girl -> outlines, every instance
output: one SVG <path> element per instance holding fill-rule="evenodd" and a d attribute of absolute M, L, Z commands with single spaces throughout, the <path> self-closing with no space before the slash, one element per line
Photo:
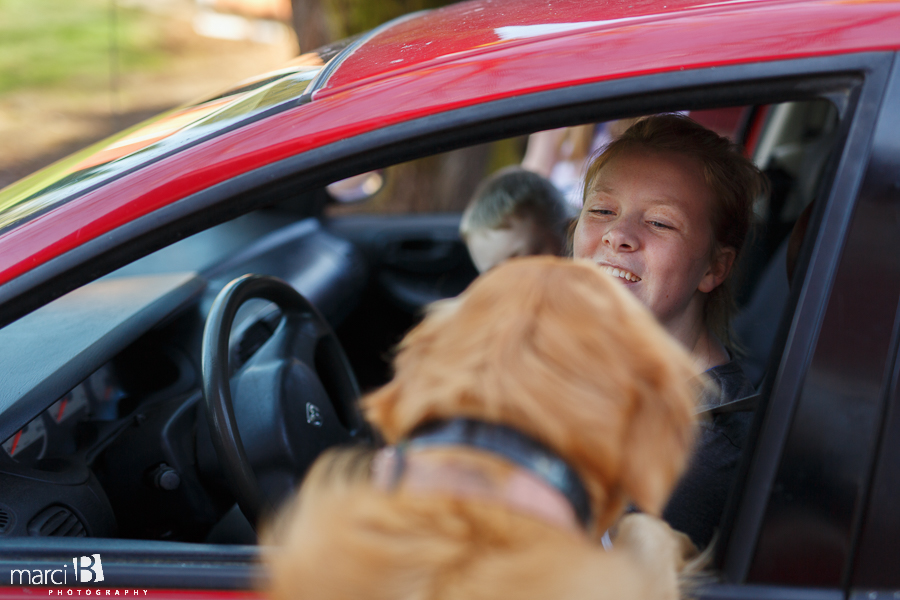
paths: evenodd
<path fill-rule="evenodd" d="M 718 394 L 706 395 L 704 408 L 711 408 L 754 393 L 753 387 L 727 349 L 732 345 L 729 321 L 735 307 L 727 284 L 750 228 L 753 201 L 767 188 L 763 174 L 729 141 L 682 115 L 666 114 L 640 119 L 593 160 L 586 173 L 582 208 L 574 234 L 574 257 L 593 261 L 627 287 L 653 313 L 666 330 L 690 352 L 698 373 L 704 373 L 718 388 Z M 690 467 L 663 514 L 675 528 L 688 533 L 700 549 L 709 543 L 719 522 L 752 415 L 748 412 L 717 415 L 703 430 Z"/>

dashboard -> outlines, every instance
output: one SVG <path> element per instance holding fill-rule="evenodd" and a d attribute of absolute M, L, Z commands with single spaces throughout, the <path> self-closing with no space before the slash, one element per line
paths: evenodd
<path fill-rule="evenodd" d="M 177 382 L 195 370 L 175 367 L 174 349 L 139 342 L 174 316 L 196 304 L 206 287 L 206 280 L 194 273 L 126 277 L 97 281 L 62 297 L 0 330 L 0 361 L 5 366 L 0 395 L 0 447 L 0 515 L 5 535 L 111 536 L 117 531 L 117 509 L 110 501 L 107 491 L 115 477 L 103 470 L 101 456 L 134 422 L 134 415 L 156 394 L 191 387 Z"/>
<path fill-rule="evenodd" d="M 251 214 L 188 239 L 69 293 L 0 330 L 0 364 L 4 364 L 0 401 L 0 536 L 74 536 L 203 541 L 235 501 L 224 483 L 208 431 L 200 386 L 200 343 L 207 310 L 218 290 L 233 278 L 248 272 L 272 274 L 290 282 L 332 320 L 349 311 L 366 280 L 353 246 L 326 233 L 313 218 L 292 222 Z M 277 326 L 279 314 L 263 303 L 242 308 L 232 331 L 232 367 L 237 367 L 258 349 Z M 192 269 L 174 272 L 173 266 Z"/>

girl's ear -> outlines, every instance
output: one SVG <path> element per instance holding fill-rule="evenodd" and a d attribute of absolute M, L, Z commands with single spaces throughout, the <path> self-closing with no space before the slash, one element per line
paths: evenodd
<path fill-rule="evenodd" d="M 708 269 L 698 287 L 699 292 L 709 293 L 724 282 L 728 276 L 734 264 L 736 253 L 736 249 L 728 246 L 718 248 L 715 252 Z"/>

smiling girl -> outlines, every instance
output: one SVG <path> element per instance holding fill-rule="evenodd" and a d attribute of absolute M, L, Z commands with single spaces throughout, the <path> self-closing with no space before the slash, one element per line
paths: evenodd
<path fill-rule="evenodd" d="M 704 398 L 706 409 L 752 394 L 754 389 L 727 349 L 733 344 L 729 322 L 735 307 L 728 283 L 751 224 L 753 202 L 766 188 L 765 177 L 730 141 L 682 115 L 658 115 L 638 121 L 594 160 L 586 172 L 583 207 L 574 232 L 574 257 L 593 261 L 613 275 L 650 309 L 665 329 L 690 351 L 698 373 L 705 373 L 719 391 Z M 670 500 L 664 515 L 674 527 L 688 533 L 699 548 L 707 545 L 719 523 L 752 415 L 748 412 L 716 415 L 703 431 L 690 468 Z"/>

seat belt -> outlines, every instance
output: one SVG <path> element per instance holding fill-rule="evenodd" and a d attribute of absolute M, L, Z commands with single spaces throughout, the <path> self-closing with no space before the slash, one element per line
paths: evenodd
<path fill-rule="evenodd" d="M 738 412 L 750 412 L 755 411 L 759 404 L 760 398 L 759 393 L 741 398 L 722 404 L 711 407 L 698 410 L 695 415 L 708 415 L 713 416 L 721 414 L 728 414 Z"/>

